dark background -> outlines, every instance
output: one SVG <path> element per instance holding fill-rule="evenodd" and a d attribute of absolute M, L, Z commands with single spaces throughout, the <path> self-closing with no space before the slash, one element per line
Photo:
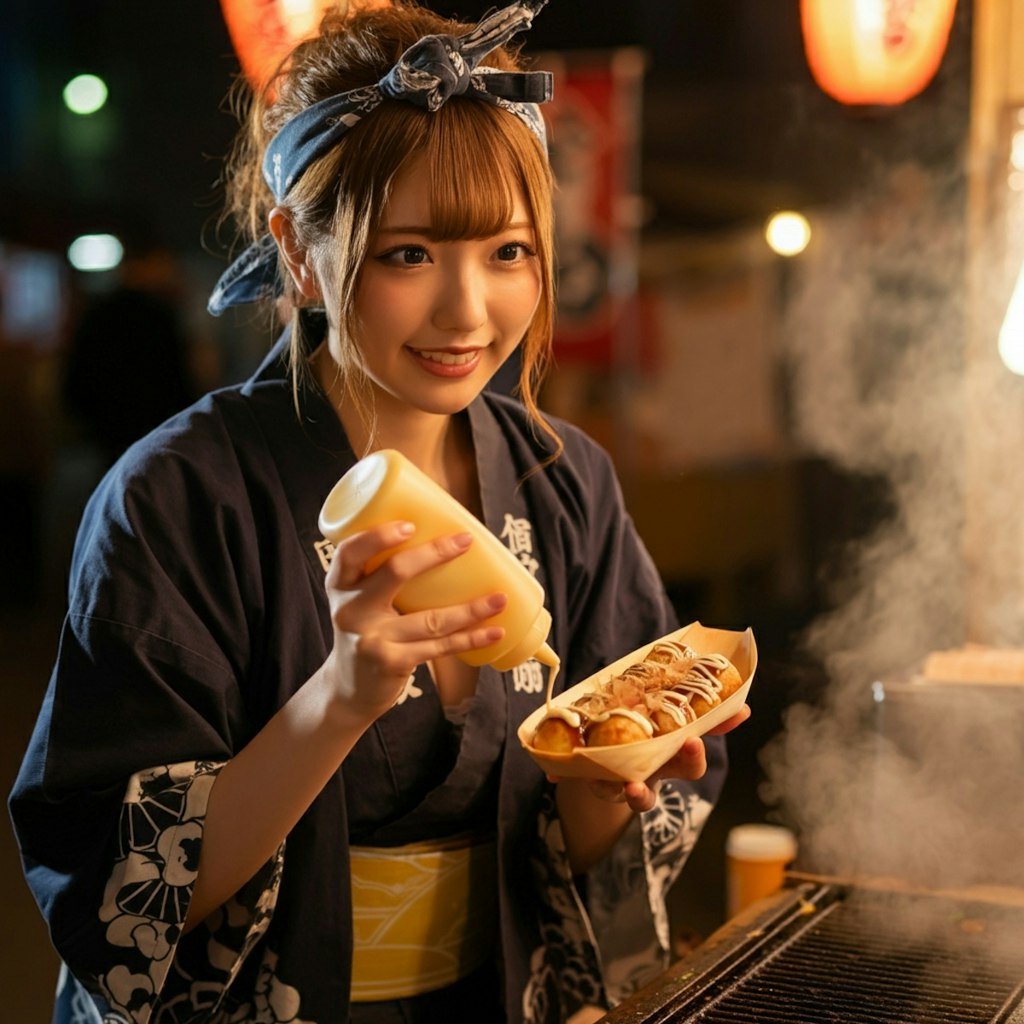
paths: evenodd
<path fill-rule="evenodd" d="M 922 96 L 895 110 L 849 110 L 829 99 L 813 83 L 804 57 L 797 0 L 554 0 L 536 17 L 528 51 L 642 46 L 649 59 L 644 106 L 642 173 L 644 191 L 660 230 L 712 231 L 741 220 L 756 219 L 782 205 L 832 202 L 873 178 L 887 163 L 909 157 L 927 162 L 943 161 L 960 142 L 956 132 L 933 122 L 940 108 L 947 123 L 954 90 L 959 93 L 966 114 L 970 5 L 961 1 L 951 45 L 937 79 Z M 119 230 L 130 240 L 161 241 L 193 252 L 218 205 L 217 175 L 235 126 L 223 102 L 237 65 L 218 4 L 209 0 L 123 4 L 112 0 L 7 0 L 0 16 L 0 100 L 5 139 L 0 152 L 0 181 L 3 185 L 3 237 L 62 247 L 75 233 L 102 226 Z M 107 107 L 93 118 L 79 118 L 63 109 L 60 89 L 73 74 L 88 71 L 105 78 L 112 92 Z M 429 5 L 440 12 L 474 19 L 490 8 L 488 4 L 436 2 Z"/>

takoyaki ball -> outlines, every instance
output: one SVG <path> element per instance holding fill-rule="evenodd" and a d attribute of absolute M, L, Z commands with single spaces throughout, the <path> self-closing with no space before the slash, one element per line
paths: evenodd
<path fill-rule="evenodd" d="M 724 656 L 717 654 L 702 656 L 687 675 L 681 685 L 677 684 L 676 689 L 688 692 L 689 702 L 698 718 L 714 707 L 723 702 L 742 686 L 743 680 L 735 666 Z"/>
<path fill-rule="evenodd" d="M 696 715 L 688 700 L 684 695 L 671 691 L 662 691 L 648 695 L 647 712 L 655 728 L 655 734 L 660 735 L 674 731 L 695 720 Z"/>
<path fill-rule="evenodd" d="M 578 747 L 583 746 L 583 731 L 581 726 L 573 726 L 564 718 L 557 716 L 551 716 L 544 719 L 533 734 L 532 744 L 535 749 L 550 753 L 570 753 Z"/>
<path fill-rule="evenodd" d="M 614 746 L 650 739 L 653 734 L 653 724 L 637 711 L 626 713 L 612 711 L 604 718 L 591 722 L 585 731 L 585 739 L 587 747 Z"/>
<path fill-rule="evenodd" d="M 645 657 L 645 662 L 661 665 L 671 665 L 678 662 L 683 663 L 687 662 L 691 663 L 696 660 L 698 656 L 696 651 L 684 643 L 677 641 L 657 641 Z"/>

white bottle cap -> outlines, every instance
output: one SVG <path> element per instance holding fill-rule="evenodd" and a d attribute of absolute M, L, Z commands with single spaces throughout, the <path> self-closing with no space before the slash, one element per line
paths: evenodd
<path fill-rule="evenodd" d="M 726 855 L 739 860 L 789 862 L 795 858 L 797 851 L 797 844 L 795 834 L 785 827 L 765 824 L 747 824 L 732 828 L 728 834 L 726 844 Z"/>

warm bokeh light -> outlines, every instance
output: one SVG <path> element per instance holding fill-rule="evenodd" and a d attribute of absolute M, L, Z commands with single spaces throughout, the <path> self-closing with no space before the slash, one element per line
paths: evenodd
<path fill-rule="evenodd" d="M 801 18 L 805 51 L 812 74 L 823 91 L 843 103 L 854 105 L 896 105 L 904 102 L 921 92 L 935 76 L 945 53 L 955 13 L 956 0 L 888 0 L 801 0 Z"/>
<path fill-rule="evenodd" d="M 116 236 L 109 234 L 89 234 L 80 236 L 73 241 L 67 251 L 68 260 L 75 269 L 86 272 L 92 272 L 109 270 L 119 266 L 123 256 L 123 245 Z"/>
<path fill-rule="evenodd" d="M 96 75 L 90 74 L 81 74 L 69 80 L 63 91 L 64 102 L 68 109 L 77 115 L 88 115 L 94 113 L 103 107 L 108 97 L 108 90 L 104 81 Z"/>
<path fill-rule="evenodd" d="M 280 62 L 299 41 L 314 34 L 325 11 L 336 4 L 333 0 L 273 0 L 255 5 L 249 0 L 221 0 L 222 10 L 232 43 L 237 54 L 244 74 L 255 88 L 261 88 L 270 78 Z"/>
<path fill-rule="evenodd" d="M 221 0 L 221 6 L 230 37 L 245 76 L 255 88 L 262 88 L 269 80 L 281 61 L 297 43 L 315 34 L 324 15 L 331 8 L 346 11 L 388 6 L 391 0 L 262 0 L 258 4 L 248 0 Z"/>
<path fill-rule="evenodd" d="M 768 244 L 776 254 L 788 257 L 797 255 L 805 250 L 811 239 L 811 228 L 807 219 L 803 214 L 793 211 L 783 211 L 772 215 L 765 228 L 765 237 Z"/>
<path fill-rule="evenodd" d="M 1024 267 L 1017 280 L 998 339 L 998 350 L 1000 357 L 1007 368 L 1015 374 L 1024 376 Z"/>

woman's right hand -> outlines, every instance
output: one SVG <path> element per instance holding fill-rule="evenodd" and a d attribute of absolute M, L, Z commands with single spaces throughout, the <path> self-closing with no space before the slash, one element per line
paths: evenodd
<path fill-rule="evenodd" d="M 484 647 L 502 638 L 503 628 L 482 624 L 504 608 L 508 597 L 498 592 L 470 602 L 403 614 L 394 607 L 395 596 L 407 581 L 429 569 L 458 558 L 473 543 L 470 533 L 448 535 L 395 552 L 368 573 L 365 566 L 382 553 L 408 541 L 415 529 L 411 523 L 397 521 L 381 525 L 349 537 L 337 545 L 325 582 L 334 631 L 334 644 L 323 668 L 336 700 L 345 706 L 347 712 L 365 719 L 367 725 L 391 708 L 401 695 L 415 666 L 435 658 Z"/>

